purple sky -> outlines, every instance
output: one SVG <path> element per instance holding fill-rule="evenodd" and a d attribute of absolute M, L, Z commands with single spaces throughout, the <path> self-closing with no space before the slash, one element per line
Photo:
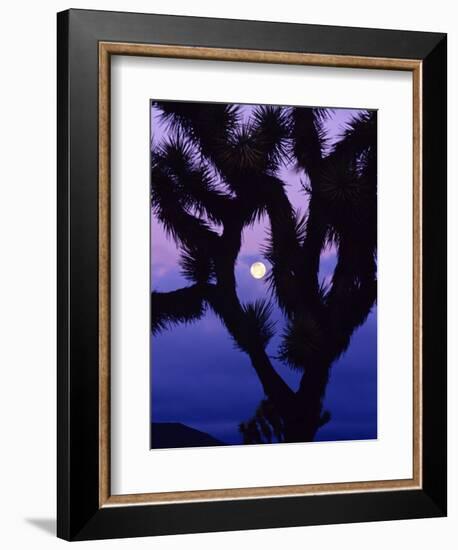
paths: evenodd
<path fill-rule="evenodd" d="M 151 338 L 151 417 L 154 422 L 179 422 L 208 433 L 228 444 L 242 443 L 237 424 L 251 418 L 263 396 L 262 388 L 247 356 L 235 348 L 230 336 L 220 320 L 209 310 L 200 320 L 191 324 L 175 326 Z M 324 404 L 331 413 L 332 420 L 318 431 L 317 440 L 371 439 L 377 437 L 377 348 L 376 309 L 374 308 L 364 325 L 355 332 L 349 349 L 333 366 Z M 167 237 L 160 223 L 152 213 L 151 218 L 151 288 L 157 291 L 169 291 L 184 287 L 190 284 L 181 274 L 178 262 L 179 252 L 173 240 Z M 269 224 L 265 217 L 253 226 L 244 230 L 243 241 L 235 269 L 239 298 L 243 303 L 270 295 L 265 279 L 256 280 L 250 275 L 249 268 L 254 261 L 263 261 L 270 268 L 260 251 Z M 286 166 L 278 173 L 286 184 L 288 197 L 295 208 L 307 212 L 307 200 L 299 182 L 305 179 L 304 173 L 298 173 L 290 166 Z M 337 139 L 345 123 L 359 111 L 349 109 L 336 109 L 325 123 L 331 140 Z M 167 135 L 167 130 L 153 107 L 151 111 L 152 149 Z M 322 252 L 320 267 L 320 279 L 329 279 L 335 264 L 335 250 L 329 249 Z M 275 335 L 269 344 L 267 352 L 272 356 L 276 354 L 284 322 L 280 309 L 274 306 L 273 317 L 277 322 Z M 296 389 L 301 375 L 274 359 L 274 366 L 292 388 Z M 249 117 L 251 106 L 243 106 L 244 116 Z"/>

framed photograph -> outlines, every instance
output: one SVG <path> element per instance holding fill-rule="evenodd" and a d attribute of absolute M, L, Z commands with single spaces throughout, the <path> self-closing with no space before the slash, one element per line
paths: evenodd
<path fill-rule="evenodd" d="M 445 516 L 446 508 L 446 38 L 444 34 L 78 10 L 58 13 L 58 537 L 78 540 Z"/>

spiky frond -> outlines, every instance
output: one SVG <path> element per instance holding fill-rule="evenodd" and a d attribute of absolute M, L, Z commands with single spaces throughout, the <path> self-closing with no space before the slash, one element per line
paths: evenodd
<path fill-rule="evenodd" d="M 284 331 L 282 342 L 279 348 L 279 357 L 291 367 L 297 370 L 304 370 L 312 368 L 318 363 L 322 362 L 328 351 L 329 347 L 325 331 L 318 321 L 306 312 L 297 315 L 289 321 L 287 326 Z"/>
<path fill-rule="evenodd" d="M 278 298 L 280 306 L 288 308 L 288 306 L 294 299 L 294 294 L 296 287 L 293 280 L 298 274 L 298 256 L 300 249 L 300 243 L 305 239 L 307 214 L 292 210 L 292 218 L 288 219 L 288 223 L 283 223 L 279 220 L 268 228 L 265 244 L 261 248 L 264 257 L 273 266 L 266 278 L 273 292 Z M 289 243 L 288 247 L 285 243 Z"/>
<path fill-rule="evenodd" d="M 186 209 L 192 209 L 199 217 L 203 216 L 215 223 L 221 224 L 234 212 L 234 200 L 220 189 L 215 178 L 208 165 L 196 159 L 196 151 L 189 139 L 185 138 L 181 132 L 177 132 L 160 144 L 154 154 L 153 160 L 156 166 L 160 168 L 172 178 L 182 206 Z"/>
<path fill-rule="evenodd" d="M 325 214 L 326 238 L 338 244 L 342 234 L 351 235 L 357 239 L 359 234 L 365 234 L 375 248 L 376 242 L 377 199 L 376 172 L 376 114 L 372 112 L 363 112 L 348 123 L 342 135 L 341 140 L 336 143 L 328 156 L 323 159 L 319 185 L 315 188 L 314 193 Z M 374 251 L 369 250 L 370 255 Z"/>
<path fill-rule="evenodd" d="M 376 188 L 365 174 L 362 167 L 358 168 L 355 159 L 336 158 L 332 161 L 326 160 L 322 172 L 319 190 L 317 194 L 326 212 L 327 223 L 333 226 L 338 233 L 345 231 L 352 231 L 356 233 L 362 231 L 366 232 L 376 230 L 376 228 L 371 226 L 371 222 L 376 220 Z"/>
<path fill-rule="evenodd" d="M 327 107 L 320 108 L 315 107 L 313 110 L 316 117 L 316 118 L 322 122 L 325 122 L 331 118 L 335 112 L 335 108 Z"/>
<path fill-rule="evenodd" d="M 305 238 L 306 232 L 306 216 L 295 211 L 290 202 L 280 181 L 271 181 L 270 199 L 267 205 L 267 211 L 269 216 L 270 226 L 265 244 L 262 249 L 264 257 L 271 263 L 272 268 L 268 276 L 267 281 L 280 306 L 286 315 L 291 316 L 298 302 L 298 294 L 303 293 L 299 277 L 303 270 L 303 264 L 301 250 L 301 245 Z"/>
<path fill-rule="evenodd" d="M 187 135 L 199 149 L 201 155 L 210 160 L 220 172 L 224 172 L 224 166 L 221 162 L 221 155 L 225 153 L 230 135 L 234 128 L 238 128 L 240 121 L 240 108 L 237 104 L 201 103 L 194 103 L 159 101 L 154 104 L 161 110 L 162 118 L 173 131 L 179 130 L 184 131 Z"/>
<path fill-rule="evenodd" d="M 157 292 L 153 291 L 151 294 L 151 330 L 153 334 L 158 333 L 172 325 L 182 323 L 189 323 L 199 319 L 205 311 L 204 292 L 202 287 L 198 285 L 193 286 L 170 292 Z"/>
<path fill-rule="evenodd" d="M 312 187 L 319 175 L 321 160 L 327 145 L 327 140 L 323 125 L 324 110 L 314 109 L 306 107 L 296 107 L 292 109 L 292 125 L 291 129 L 292 145 L 292 150 L 297 162 L 298 167 L 303 168 L 310 178 Z"/>
<path fill-rule="evenodd" d="M 369 234 L 361 233 L 358 237 L 344 235 L 340 237 L 338 248 L 338 260 L 333 275 L 330 287 L 326 293 L 324 301 L 329 330 L 329 337 L 333 344 L 334 349 L 332 359 L 336 359 L 347 349 L 354 331 L 365 322 L 377 298 L 377 269 L 373 237 Z"/>
<path fill-rule="evenodd" d="M 301 253 L 302 262 L 301 279 L 301 283 L 304 288 L 304 304 L 307 308 L 316 309 L 319 302 L 319 288 L 318 277 L 321 254 L 326 243 L 327 227 L 327 214 L 323 206 L 323 203 L 316 191 L 310 191 L 308 213 L 305 225 L 305 236 L 302 242 Z"/>
<path fill-rule="evenodd" d="M 257 444 L 264 443 L 256 421 L 255 420 L 251 420 L 247 422 L 243 422 L 239 424 L 239 431 L 242 435 L 244 444 Z"/>
<path fill-rule="evenodd" d="M 284 423 L 282 418 L 278 411 L 270 400 L 264 398 L 257 408 L 253 417 L 249 420 L 239 424 L 239 430 L 243 437 L 243 444 L 271 443 L 275 440 L 278 442 L 284 442 Z"/>
<path fill-rule="evenodd" d="M 198 242 L 200 247 L 208 248 L 217 240 L 217 234 L 213 232 L 205 221 L 189 213 L 186 209 L 182 189 L 184 185 L 177 174 L 170 169 L 161 155 L 152 155 L 151 182 L 151 205 L 154 213 L 162 224 L 166 232 L 176 241 L 180 242 L 189 247 L 194 247 Z"/>
<path fill-rule="evenodd" d="M 369 149 L 376 150 L 377 142 L 377 111 L 361 111 L 359 114 L 351 118 L 345 125 L 340 137 L 333 146 L 331 150 L 330 155 L 348 159 L 356 159 L 365 151 Z"/>
<path fill-rule="evenodd" d="M 204 253 L 197 247 L 192 248 L 184 247 L 179 260 L 182 275 L 190 281 L 197 283 L 207 283 L 214 274 L 214 269 L 212 259 L 211 257 Z"/>
<path fill-rule="evenodd" d="M 259 340 L 263 347 L 265 348 L 274 334 L 275 322 L 271 321 L 272 307 L 271 303 L 267 300 L 258 299 L 253 303 L 247 304 L 243 306 L 244 320 L 243 327 L 248 339 L 254 338 Z"/>
<path fill-rule="evenodd" d="M 257 139 L 256 131 L 251 122 L 234 127 L 229 136 L 227 147 L 221 152 L 220 161 L 229 180 L 237 179 L 248 172 L 250 174 L 262 172 L 266 165 L 265 154 L 261 141 Z"/>
<path fill-rule="evenodd" d="M 271 401 L 267 399 L 261 400 L 261 402 L 257 410 L 256 414 L 263 417 L 270 426 L 273 437 L 275 437 L 278 442 L 284 441 L 284 423 L 282 418 L 279 412 Z"/>
<path fill-rule="evenodd" d="M 243 227 L 254 227 L 254 225 L 258 223 L 262 223 L 264 217 L 266 213 L 266 207 L 264 203 L 259 200 L 252 203 L 247 200 L 241 204 L 241 218 L 243 222 Z"/>
<path fill-rule="evenodd" d="M 377 267 L 371 235 L 360 234 L 356 239 L 354 236 L 341 236 L 337 250 L 338 260 L 332 278 L 332 287 L 327 297 L 327 302 L 328 306 L 332 302 L 338 304 L 343 303 L 348 305 L 353 299 L 355 302 L 355 309 L 358 309 L 358 293 L 368 290 L 370 298 L 373 302 L 376 297 L 376 273 Z"/>
<path fill-rule="evenodd" d="M 253 125 L 253 130 L 258 146 L 263 153 L 264 161 L 264 169 L 273 172 L 278 169 L 281 165 L 285 165 L 290 161 L 289 152 L 289 142 L 291 127 L 289 112 L 289 108 L 276 106 L 264 105 L 260 105 L 255 108 L 252 115 Z"/>

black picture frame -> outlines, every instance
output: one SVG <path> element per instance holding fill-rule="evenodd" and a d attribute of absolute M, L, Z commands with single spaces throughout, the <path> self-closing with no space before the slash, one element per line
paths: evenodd
<path fill-rule="evenodd" d="M 58 464 L 57 535 L 65 540 L 79 540 L 341 523 L 445 516 L 447 506 L 446 463 L 447 459 L 446 436 L 446 142 L 446 34 L 371 29 L 80 10 L 68 10 L 57 15 L 58 80 L 57 175 L 58 203 Z M 422 409 L 422 489 L 297 496 L 183 503 L 107 507 L 99 506 L 99 388 L 98 365 L 99 342 L 98 279 L 99 272 L 98 155 L 98 45 L 100 41 L 257 50 L 420 60 L 422 65 L 422 214 Z"/>

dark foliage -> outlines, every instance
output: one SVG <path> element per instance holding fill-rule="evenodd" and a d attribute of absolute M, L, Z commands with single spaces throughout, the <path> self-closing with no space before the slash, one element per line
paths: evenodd
<path fill-rule="evenodd" d="M 193 321 L 199 319 L 203 314 L 205 310 L 204 296 L 203 289 L 197 285 L 167 293 L 151 292 L 151 328 L 153 333 L 156 333 L 167 328 L 170 324 L 174 324 Z"/>

